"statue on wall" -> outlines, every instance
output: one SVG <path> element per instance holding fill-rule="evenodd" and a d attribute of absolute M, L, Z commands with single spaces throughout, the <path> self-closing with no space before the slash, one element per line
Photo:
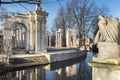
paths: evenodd
<path fill-rule="evenodd" d="M 119 30 L 118 21 L 116 19 L 102 16 L 103 15 L 99 15 L 98 18 L 99 19 L 98 24 L 98 30 L 96 34 L 94 39 L 94 43 L 97 44 L 99 42 L 108 42 L 106 41 L 111 42 L 118 42 L 116 43 L 120 44 L 119 39 Z"/>
<path fill-rule="evenodd" d="M 92 49 L 94 53 L 99 53 L 94 56 L 98 56 L 99 60 L 99 61 L 106 60 L 113 58 L 114 58 L 114 59 L 119 57 L 120 53 L 120 29 L 119 22 L 114 18 L 107 17 L 100 15 L 98 17 L 99 21 L 98 22 L 98 26 L 96 32 L 96 34 L 94 40 L 94 44 L 92 48 Z"/>

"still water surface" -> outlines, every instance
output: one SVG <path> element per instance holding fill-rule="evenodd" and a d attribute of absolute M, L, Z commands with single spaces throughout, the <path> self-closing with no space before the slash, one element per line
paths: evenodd
<path fill-rule="evenodd" d="M 86 57 L 79 58 L 77 59 L 71 60 L 60 62 L 50 64 L 42 66 L 36 66 L 23 69 L 15 71 L 8 72 L 1 74 L 0 75 L 0 80 L 92 80 L 92 69 L 88 64 L 88 63 L 91 59 L 92 57 L 92 53 L 88 53 Z"/>

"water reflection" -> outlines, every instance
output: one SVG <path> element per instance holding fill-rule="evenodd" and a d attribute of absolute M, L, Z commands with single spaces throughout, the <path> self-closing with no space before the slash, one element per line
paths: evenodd
<path fill-rule="evenodd" d="M 92 53 L 89 53 L 86 58 L 86 60 L 84 55 L 84 57 L 72 60 L 71 60 L 60 62 L 50 64 L 43 67 L 37 66 L 31 68 L 15 71 L 9 72 L 2 74 L 1 73 L 0 80 L 92 80 L 91 73 L 92 75 L 91 71 L 91 67 L 88 66 L 88 62 L 91 58 Z"/>

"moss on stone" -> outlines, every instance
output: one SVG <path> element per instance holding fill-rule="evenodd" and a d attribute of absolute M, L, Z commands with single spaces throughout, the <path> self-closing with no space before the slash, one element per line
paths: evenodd
<path fill-rule="evenodd" d="M 120 61 L 119 60 L 118 65 L 120 65 Z"/>
<path fill-rule="evenodd" d="M 112 61 L 107 61 L 107 64 L 115 65 L 116 64 Z"/>

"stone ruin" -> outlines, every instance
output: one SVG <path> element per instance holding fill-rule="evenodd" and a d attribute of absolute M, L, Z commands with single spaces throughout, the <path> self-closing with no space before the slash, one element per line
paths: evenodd
<path fill-rule="evenodd" d="M 73 47 L 77 47 L 76 44 L 76 34 L 77 36 L 76 31 L 75 29 L 68 28 L 66 32 L 66 47 L 70 47 L 68 48 Z M 56 32 L 56 47 L 57 47 L 61 48 L 62 46 L 62 36 L 63 38 L 62 32 L 63 34 L 62 29 L 58 29 Z"/>
<path fill-rule="evenodd" d="M 59 28 L 57 32 L 56 30 L 56 47 L 62 47 L 62 30 L 60 29 Z"/>
<path fill-rule="evenodd" d="M 5 49 L 7 51 L 8 50 L 9 50 L 9 53 L 12 54 L 12 48 L 24 48 L 27 52 L 32 53 L 40 53 L 44 51 L 46 51 L 47 44 L 46 43 L 46 16 L 48 15 L 45 11 L 37 10 L 33 12 L 28 12 L 25 14 L 16 14 L 15 16 L 11 16 L 11 17 L 5 19 L 4 28 L 4 41 L 6 41 L 6 44 L 10 44 L 12 45 L 8 48 L 10 49 Z M 5 46 L 3 47 L 5 48 Z"/>
<path fill-rule="evenodd" d="M 67 32 L 66 33 L 66 47 L 77 47 L 76 44 L 76 39 L 77 33 L 75 29 L 68 28 Z"/>

